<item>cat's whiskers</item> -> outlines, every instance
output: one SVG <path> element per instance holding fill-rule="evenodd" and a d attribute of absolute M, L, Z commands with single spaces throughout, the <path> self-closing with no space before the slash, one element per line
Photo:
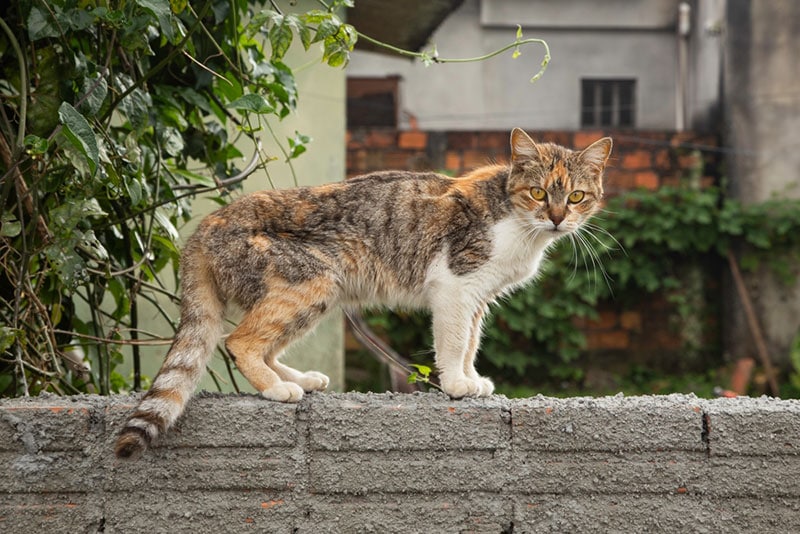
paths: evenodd
<path fill-rule="evenodd" d="M 604 228 L 598 225 L 588 222 L 583 226 L 592 231 L 587 233 L 593 238 L 603 247 L 605 252 L 610 255 L 610 250 L 621 250 L 627 257 L 627 252 L 622 244 L 609 232 Z M 611 246 L 597 235 L 595 235 L 595 232 L 602 234 L 611 240 L 617 246 L 613 247 Z"/>
<path fill-rule="evenodd" d="M 600 244 L 605 246 L 603 242 L 598 237 L 592 233 L 592 229 L 587 223 L 582 227 L 580 227 L 576 233 L 576 237 L 588 256 L 592 264 L 595 275 L 595 283 L 597 280 L 597 271 L 599 270 L 610 292 L 613 294 L 613 290 L 611 284 L 612 279 L 604 266 L 599 254 L 587 237 L 589 236 L 596 240 Z M 586 266 L 588 273 L 588 262 Z M 606 253 L 609 247 L 606 246 Z"/>

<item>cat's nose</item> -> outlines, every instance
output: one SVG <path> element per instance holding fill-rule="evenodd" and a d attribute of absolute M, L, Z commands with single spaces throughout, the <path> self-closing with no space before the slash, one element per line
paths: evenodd
<path fill-rule="evenodd" d="M 556 228 L 558 227 L 560 223 L 564 221 L 564 216 L 560 214 L 550 214 L 549 218 L 552 221 Z"/>

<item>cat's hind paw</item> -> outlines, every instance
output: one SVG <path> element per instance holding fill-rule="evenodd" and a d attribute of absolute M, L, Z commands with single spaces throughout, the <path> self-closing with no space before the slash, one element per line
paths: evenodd
<path fill-rule="evenodd" d="M 267 399 L 280 402 L 293 403 L 299 402 L 302 398 L 304 393 L 303 388 L 297 384 L 290 382 L 278 382 L 268 389 L 261 391 L 261 395 Z"/>

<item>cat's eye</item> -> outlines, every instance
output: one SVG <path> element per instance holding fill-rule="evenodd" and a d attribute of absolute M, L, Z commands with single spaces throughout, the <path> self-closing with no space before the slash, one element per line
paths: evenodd
<path fill-rule="evenodd" d="M 546 196 L 546 192 L 542 189 L 538 187 L 533 187 L 530 192 L 531 196 L 534 200 L 540 201 L 544 200 Z"/>
<path fill-rule="evenodd" d="M 568 197 L 568 201 L 571 203 L 576 203 L 580 202 L 584 199 L 585 195 L 586 194 L 582 191 L 576 190 L 578 191 L 573 191 Z"/>

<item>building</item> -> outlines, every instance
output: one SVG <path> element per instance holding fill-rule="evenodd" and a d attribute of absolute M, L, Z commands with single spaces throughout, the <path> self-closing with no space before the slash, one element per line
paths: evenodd
<path fill-rule="evenodd" d="M 532 43 L 521 48 L 521 55 L 514 59 L 510 50 L 488 61 L 431 65 L 373 51 L 356 51 L 347 70 L 350 126 L 395 126 L 401 129 L 419 128 L 423 130 L 508 130 L 516 126 L 536 130 L 574 130 L 582 128 L 622 128 L 650 130 L 711 130 L 718 116 L 721 69 L 721 47 L 719 30 L 724 11 L 724 0 L 647 0 L 573 0 L 562 2 L 539 0 L 466 0 L 433 34 L 430 40 L 442 58 L 479 57 L 513 42 L 519 25 L 525 38 L 541 38 L 548 43 L 553 57 L 544 76 L 533 84 L 529 80 L 538 70 L 545 49 Z"/>

